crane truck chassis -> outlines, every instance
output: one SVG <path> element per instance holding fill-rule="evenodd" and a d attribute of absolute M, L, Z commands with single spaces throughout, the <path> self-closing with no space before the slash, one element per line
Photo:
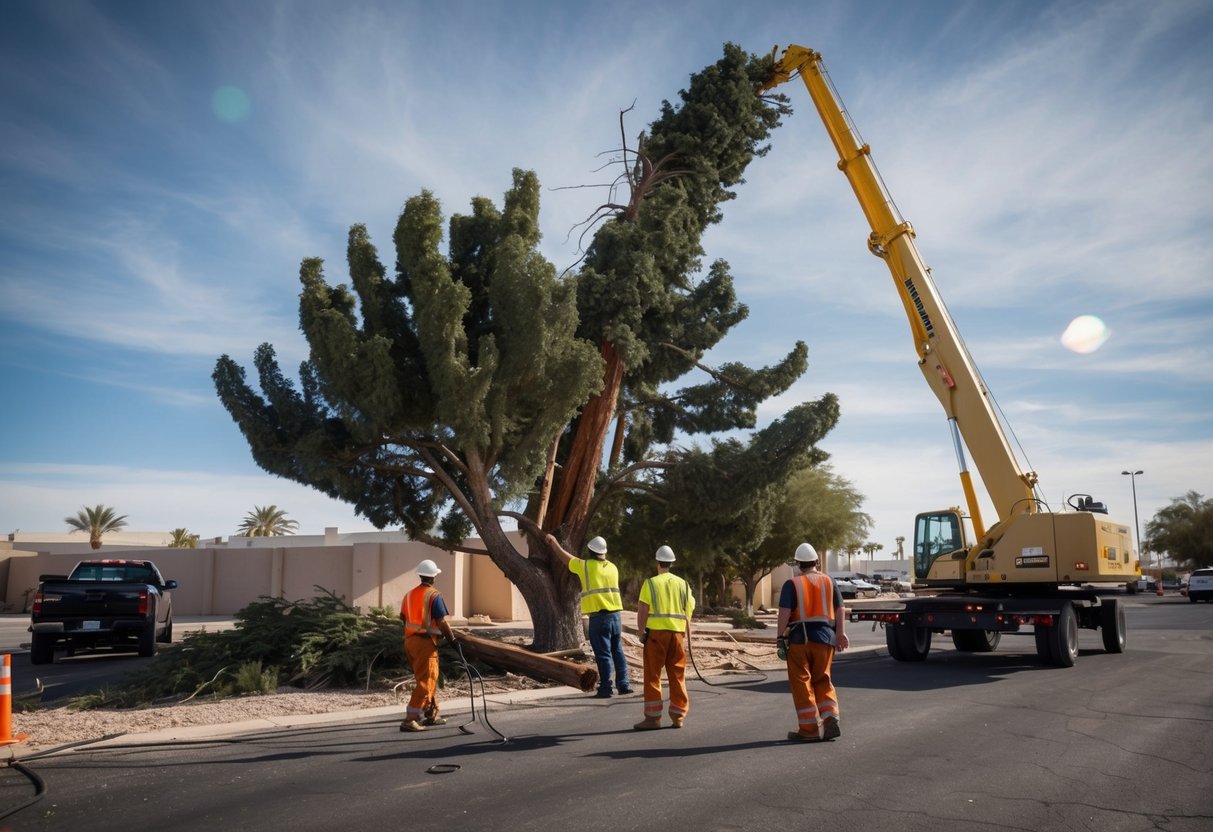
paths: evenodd
<path fill-rule="evenodd" d="M 759 95 L 798 76 L 803 82 L 838 153 L 838 167 L 846 177 L 870 226 L 868 250 L 886 263 L 908 319 L 923 377 L 945 410 L 968 512 L 956 507 L 917 515 L 913 553 L 916 596 L 891 605 L 851 611 L 848 620 L 883 624 L 890 654 L 899 661 L 923 661 L 929 653 L 933 634 L 950 632 L 956 649 L 968 652 L 991 652 L 1004 634 L 1032 627 L 1037 655 L 1047 664 L 1070 668 L 1078 655 L 1078 628 L 1099 629 L 1107 652 L 1123 653 L 1126 643 L 1124 606 L 1090 587 L 1092 583 L 1124 584 L 1141 577 L 1140 561 L 1132 556 L 1128 525 L 1106 519 L 1106 508 L 1088 495 L 1072 495 L 1068 511 L 1053 512 L 1037 492 L 1037 472 L 1022 470 L 987 389 L 914 243 L 915 231 L 900 215 L 877 170 L 868 145 L 861 140 L 828 77 L 819 52 L 791 44 L 779 55 L 773 50 L 771 74 L 756 90 Z M 988 529 L 984 526 L 965 451 L 971 455 L 998 517 Z"/>

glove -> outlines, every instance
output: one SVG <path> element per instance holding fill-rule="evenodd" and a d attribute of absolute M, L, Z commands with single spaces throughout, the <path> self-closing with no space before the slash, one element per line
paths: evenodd
<path fill-rule="evenodd" d="M 776 641 L 777 647 L 777 654 L 779 659 L 785 661 L 787 660 L 788 650 L 788 643 L 786 637 L 778 637 Z"/>
<path fill-rule="evenodd" d="M 646 628 L 640 636 L 640 642 L 642 645 L 646 644 L 647 640 L 649 636 L 649 630 Z"/>

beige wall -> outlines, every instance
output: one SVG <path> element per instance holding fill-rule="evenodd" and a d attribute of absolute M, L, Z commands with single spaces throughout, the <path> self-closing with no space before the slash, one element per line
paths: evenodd
<path fill-rule="evenodd" d="M 444 552 L 417 542 L 357 543 L 346 545 L 279 548 L 196 549 L 142 548 L 132 550 L 57 554 L 0 549 L 0 577 L 7 573 L 2 595 L 8 612 L 23 612 L 27 590 L 36 589 L 40 574 L 67 574 L 79 560 L 91 557 L 121 557 L 154 561 L 166 580 L 178 580 L 178 589 L 174 591 L 174 610 L 177 615 L 232 615 L 261 596 L 281 597 L 293 601 L 314 597 L 316 585 L 332 591 L 360 610 L 383 606 L 398 611 L 405 593 L 417 584 L 416 566 L 422 559 L 433 559 L 442 571 L 436 582 L 453 618 L 462 619 L 475 614 L 488 615 L 495 621 L 524 620 L 528 615 L 519 593 L 487 556 Z"/>

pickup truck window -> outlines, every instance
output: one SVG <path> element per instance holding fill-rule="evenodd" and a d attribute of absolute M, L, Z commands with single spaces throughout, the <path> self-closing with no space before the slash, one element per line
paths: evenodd
<path fill-rule="evenodd" d="M 126 582 L 160 584 L 152 569 L 145 566 L 137 565 L 81 564 L 70 575 L 72 580 L 112 582 Z"/>

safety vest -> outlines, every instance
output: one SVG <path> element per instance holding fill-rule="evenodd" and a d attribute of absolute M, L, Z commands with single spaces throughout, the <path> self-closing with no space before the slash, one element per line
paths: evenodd
<path fill-rule="evenodd" d="M 618 568 L 608 561 L 596 559 L 578 559 L 570 562 L 570 571 L 577 575 L 581 581 L 582 590 L 579 596 L 583 613 L 590 613 L 600 611 L 615 611 L 622 610 L 620 590 L 618 586 Z"/>
<path fill-rule="evenodd" d="M 648 604 L 649 610 L 646 625 L 649 629 L 685 632 L 694 608 L 694 599 L 685 580 L 671 573 L 666 572 L 647 579 L 640 598 Z"/>
<path fill-rule="evenodd" d="M 834 588 L 831 579 L 826 575 L 818 573 L 795 575 L 792 580 L 796 596 L 796 605 L 792 611 L 791 622 L 834 624 L 835 619 L 834 596 Z"/>
<path fill-rule="evenodd" d="M 432 605 L 434 598 L 439 595 L 438 589 L 423 584 L 416 587 L 407 593 L 402 604 L 402 613 L 405 619 L 405 636 L 421 635 L 440 636 L 442 631 L 433 626 L 431 619 Z"/>

